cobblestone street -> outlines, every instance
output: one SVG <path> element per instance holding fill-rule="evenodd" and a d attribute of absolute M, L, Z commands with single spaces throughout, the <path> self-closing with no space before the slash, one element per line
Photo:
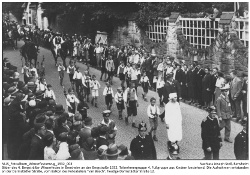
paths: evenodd
<path fill-rule="evenodd" d="M 178 156 L 182 159 L 202 159 L 203 155 L 201 135 L 201 121 L 208 115 L 205 111 L 181 102 L 181 108 L 183 120 L 183 138 L 180 144 L 180 153 Z M 44 55 L 45 59 L 45 66 L 46 80 L 47 84 L 51 84 L 56 96 L 56 102 L 63 104 L 66 110 L 66 103 L 62 87 L 59 83 L 59 78 L 53 57 L 50 51 L 40 47 L 40 52 L 38 56 L 38 61 L 40 64 Z M 131 140 L 138 134 L 137 129 L 131 127 L 131 120 L 129 126 L 126 126 L 124 119 L 122 120 L 118 120 L 118 112 L 114 101 L 114 103 L 111 109 L 112 111 L 110 118 L 114 120 L 116 123 L 118 130 L 116 138 L 116 142 L 118 145 L 123 144 L 129 148 Z M 93 118 L 93 126 L 95 126 L 102 121 L 102 116 L 101 112 L 106 109 L 104 96 L 102 95 L 105 85 L 105 81 L 100 81 L 101 87 L 99 91 L 98 108 L 94 107 L 89 103 L 88 104 L 90 108 L 87 114 Z M 158 137 L 158 142 L 155 142 L 158 159 L 164 159 L 168 156 L 167 147 L 167 131 L 164 123 L 162 123 L 159 118 Z M 13 50 L 9 47 L 3 51 L 3 58 L 6 57 L 9 59 L 10 63 L 18 67 L 18 71 L 20 75 L 21 80 L 23 80 L 23 75 L 21 75 L 21 69 L 22 63 L 19 48 L 25 43 L 22 41 L 18 41 L 18 50 Z M 138 111 L 137 124 L 142 121 L 147 122 L 149 129 L 149 124 L 146 109 L 150 102 L 145 102 L 142 98 L 142 88 L 138 87 L 139 106 Z M 223 142 L 223 145 L 220 151 L 220 159 L 235 159 L 233 148 L 234 143 Z M 232 127 L 231 136 L 233 141 L 235 137 L 241 130 L 243 128 L 237 123 L 232 122 L 231 127 Z M 114 77 L 112 87 L 115 94 L 120 84 L 120 80 L 116 77 Z M 100 78 L 100 71 L 94 68 L 90 67 L 90 75 L 96 74 L 98 82 Z M 70 81 L 67 73 L 65 73 L 64 84 L 66 91 L 70 86 Z M 149 90 L 148 99 L 152 97 L 156 97 L 159 106 L 158 93 Z M 86 69 L 86 65 L 80 63 L 76 63 L 82 73 Z M 224 128 L 221 132 L 222 137 L 224 138 Z M 124 110 L 123 117 L 126 115 L 126 110 Z M 68 66 L 69 59 L 66 62 Z M 60 57 L 58 62 L 61 62 Z M 161 112 L 164 110 L 161 107 Z"/>

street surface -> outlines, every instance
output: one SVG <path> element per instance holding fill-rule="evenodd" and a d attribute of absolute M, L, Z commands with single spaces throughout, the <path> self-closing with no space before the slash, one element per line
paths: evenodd
<path fill-rule="evenodd" d="M 203 155 L 201 135 L 201 121 L 209 114 L 205 111 L 181 102 L 181 108 L 183 120 L 183 140 L 179 143 L 180 147 L 180 153 L 178 156 L 182 159 L 203 159 Z M 44 55 L 45 59 L 45 70 L 46 76 L 45 76 L 47 84 L 51 84 L 56 96 L 56 102 L 63 104 L 66 110 L 66 102 L 62 87 L 59 83 L 59 76 L 55 64 L 54 59 L 50 51 L 40 47 L 40 52 L 38 56 L 38 61 L 40 64 Z M 127 127 L 124 120 L 118 120 L 118 112 L 114 101 L 110 118 L 114 120 L 116 123 L 118 130 L 116 138 L 116 142 L 118 145 L 123 144 L 129 148 L 131 140 L 138 134 L 137 128 L 131 128 L 131 119 L 129 124 Z M 101 112 L 106 109 L 104 96 L 102 95 L 105 85 L 105 81 L 100 81 L 101 87 L 99 91 L 98 108 L 94 107 L 89 103 L 88 115 L 93 118 L 93 126 L 95 126 L 102 121 L 102 116 Z M 159 118 L 159 124 L 157 136 L 159 141 L 155 143 L 158 159 L 164 159 L 168 156 L 167 145 L 167 131 L 164 123 L 162 123 Z M 3 58 L 7 57 L 12 64 L 18 67 L 18 71 L 20 74 L 20 79 L 23 80 L 23 76 L 21 73 L 21 68 L 22 64 L 19 49 L 24 43 L 23 41 L 18 41 L 18 50 L 14 50 L 9 47 L 3 51 Z M 148 118 L 146 112 L 147 107 L 151 102 L 145 102 L 142 98 L 142 88 L 138 86 L 138 94 L 139 100 L 138 115 L 136 124 L 142 121 L 147 122 L 149 130 Z M 233 148 L 234 143 L 223 142 L 223 146 L 220 151 L 220 159 L 235 159 Z M 235 136 L 241 131 L 242 127 L 237 123 L 232 122 L 231 138 L 234 140 Z M 116 77 L 114 77 L 112 87 L 115 94 L 120 84 L 120 80 Z M 100 78 L 100 71 L 91 67 L 90 68 L 90 75 L 96 74 L 98 82 Z M 70 81 L 67 73 L 65 73 L 64 84 L 66 91 L 70 86 Z M 155 97 L 157 98 L 157 103 L 159 106 L 158 93 L 151 91 L 149 91 L 148 98 Z M 76 63 L 82 73 L 86 69 L 86 65 L 80 63 Z M 224 137 L 224 128 L 221 132 L 222 137 Z M 127 114 L 125 109 L 123 112 L 123 117 Z M 69 61 L 68 57 L 66 62 L 68 66 Z M 164 110 L 161 107 L 161 112 Z M 4 152 L 6 153 L 6 146 Z M 58 60 L 62 62 L 60 58 Z"/>

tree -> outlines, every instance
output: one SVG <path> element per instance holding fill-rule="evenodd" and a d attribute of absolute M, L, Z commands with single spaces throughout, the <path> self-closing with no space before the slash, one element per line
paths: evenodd
<path fill-rule="evenodd" d="M 20 19 L 22 18 L 23 10 L 21 7 L 23 6 L 21 5 L 25 2 L 2 2 L 2 10 L 4 13 L 8 13 L 11 12 L 16 18 Z"/>

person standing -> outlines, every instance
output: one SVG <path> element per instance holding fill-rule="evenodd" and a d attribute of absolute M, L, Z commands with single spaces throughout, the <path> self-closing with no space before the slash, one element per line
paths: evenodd
<path fill-rule="evenodd" d="M 212 101 L 212 105 L 215 105 L 215 103 L 217 99 L 215 99 L 215 92 L 216 84 L 218 76 L 218 68 L 216 67 L 212 69 L 211 78 L 211 91 Z"/>
<path fill-rule="evenodd" d="M 112 56 L 110 55 L 108 60 L 106 62 L 106 68 L 108 75 L 108 77 L 107 81 L 109 81 L 112 86 L 113 75 L 113 72 L 115 68 L 114 63 L 112 59 Z"/>
<path fill-rule="evenodd" d="M 124 101 L 127 107 L 127 117 L 125 117 L 125 121 L 127 125 L 128 123 L 128 119 L 132 114 L 133 116 L 132 123 L 132 127 L 137 128 L 135 122 L 135 121 L 137 114 L 137 107 L 139 107 L 137 94 L 136 93 L 135 84 L 133 83 L 131 83 L 129 88 L 126 89 L 123 98 L 124 96 Z"/>
<path fill-rule="evenodd" d="M 146 75 L 146 72 L 143 72 L 143 76 L 141 77 L 140 82 L 142 86 L 143 90 L 143 94 L 142 94 L 144 101 L 148 102 L 147 101 L 147 96 L 149 85 L 150 87 L 149 79 Z"/>
<path fill-rule="evenodd" d="M 211 77 L 210 70 L 209 68 L 205 68 L 205 73 L 206 73 L 202 80 L 202 99 L 205 105 L 205 108 L 208 108 L 210 105 L 212 99 L 211 86 L 211 79 L 212 81 Z"/>
<path fill-rule="evenodd" d="M 45 147 L 43 139 L 44 136 L 46 131 L 45 126 L 43 123 L 36 123 L 34 129 L 35 127 L 35 134 L 32 139 L 31 142 L 31 146 L 29 155 L 28 160 L 44 160 L 44 149 Z"/>
<path fill-rule="evenodd" d="M 225 79 L 222 77 L 224 76 L 223 73 L 219 72 L 218 72 L 217 76 L 217 80 L 216 81 L 214 95 L 215 93 L 215 103 L 216 101 L 220 95 L 221 93 L 220 87 L 221 89 L 225 84 Z"/>
<path fill-rule="evenodd" d="M 195 74 L 194 71 L 195 69 L 193 65 L 191 64 L 189 67 L 189 69 L 187 75 L 187 83 L 188 91 L 188 95 L 190 102 L 190 103 L 194 103 L 195 102 L 194 89 Z"/>
<path fill-rule="evenodd" d="M 242 105 L 243 115 L 244 117 L 248 117 L 248 99 L 247 101 L 248 97 L 248 78 L 247 74 L 244 73 L 243 76 L 243 85 L 241 93 L 242 91 Z"/>
<path fill-rule="evenodd" d="M 206 73 L 205 72 L 201 67 L 200 65 L 197 65 L 197 72 L 195 80 L 197 81 L 195 81 L 196 83 L 196 89 L 195 87 L 196 91 L 196 99 L 198 100 L 198 104 L 201 106 L 203 105 L 202 92 L 202 80 Z"/>
<path fill-rule="evenodd" d="M 178 154 L 179 152 L 179 147 L 178 142 L 182 140 L 182 116 L 181 112 L 180 105 L 177 101 L 177 93 L 170 93 L 169 96 L 169 101 L 165 106 L 165 119 L 166 127 L 168 131 L 168 139 L 171 143 L 171 144 L 175 149 L 177 152 Z"/>
<path fill-rule="evenodd" d="M 97 67 L 100 68 L 101 66 L 101 59 L 103 51 L 103 47 L 102 49 L 101 44 L 97 44 L 97 46 L 94 50 L 95 56 L 96 54 Z"/>
<path fill-rule="evenodd" d="M 29 71 L 30 67 L 29 69 L 29 63 L 28 62 L 26 63 L 25 64 L 22 68 L 21 72 L 24 76 L 24 80 L 25 84 L 27 84 L 29 80 L 30 75 L 28 74 L 30 74 Z"/>
<path fill-rule="evenodd" d="M 218 115 L 220 123 L 220 129 L 221 131 L 224 127 L 225 129 L 225 135 L 224 140 L 230 143 L 232 143 L 232 140 L 230 139 L 231 125 L 231 114 L 232 116 L 231 105 L 229 100 L 228 93 L 229 87 L 225 87 L 227 86 L 221 88 L 221 94 L 218 98 L 216 102 L 217 115 Z"/>
<path fill-rule="evenodd" d="M 76 96 L 75 97 L 74 90 L 71 88 L 69 88 L 68 91 L 69 94 L 66 96 L 66 101 L 68 108 L 68 112 L 75 114 L 76 108 L 76 102 L 78 105 L 79 101 Z"/>
<path fill-rule="evenodd" d="M 111 119 L 109 118 L 111 113 L 111 111 L 110 110 L 106 110 L 102 112 L 103 116 L 103 119 L 99 125 L 100 127 L 105 126 L 107 127 L 107 130 L 106 137 L 109 144 L 114 143 L 115 143 L 115 138 L 117 134 L 117 128 L 115 122 Z"/>
<path fill-rule="evenodd" d="M 234 153 L 237 160 L 249 160 L 248 139 L 248 121 L 246 116 L 242 121 L 241 123 L 243 127 L 243 130 L 235 137 L 234 148 Z"/>
<path fill-rule="evenodd" d="M 181 84 L 181 96 L 185 102 L 186 99 L 187 100 L 189 100 L 188 93 L 188 75 L 187 66 L 185 65 L 184 64 L 182 74 L 181 78 L 182 78 L 181 82 L 180 86 Z"/>
<path fill-rule="evenodd" d="M 203 158 L 206 160 L 219 160 L 219 153 L 220 149 L 222 146 L 222 141 L 220 131 L 219 123 L 217 118 L 216 117 L 216 113 L 215 108 L 211 108 L 211 107 L 208 109 L 209 115 L 202 121 L 201 126 L 201 132 L 202 144 L 202 148 L 204 152 L 205 157 Z"/>
<path fill-rule="evenodd" d="M 120 87 L 117 89 L 117 93 L 115 95 L 115 99 L 119 115 L 119 120 L 120 120 L 124 119 L 122 117 L 122 113 L 125 108 L 124 106 L 123 93 L 122 87 Z"/>
<path fill-rule="evenodd" d="M 99 88 L 101 87 L 99 82 L 96 80 L 96 76 L 94 75 L 92 75 L 92 81 L 90 82 L 90 86 L 92 90 L 92 97 L 91 104 L 94 105 L 95 103 L 95 107 L 99 107 L 97 105 L 97 99 L 99 95 Z"/>
<path fill-rule="evenodd" d="M 72 60 L 70 60 L 69 65 L 67 68 L 67 73 L 69 74 L 69 78 L 71 83 L 71 87 L 74 88 L 74 84 L 73 77 L 76 69 L 75 68 L 74 61 Z"/>
<path fill-rule="evenodd" d="M 237 74 L 236 70 L 233 70 L 230 74 L 230 75 L 232 79 L 232 81 L 230 87 L 230 94 L 232 101 L 233 118 L 237 118 L 236 119 L 237 122 L 241 120 L 242 119 L 241 112 L 241 105 L 240 107 L 241 99 L 242 82 L 241 80 L 238 76 L 237 78 Z"/>
<path fill-rule="evenodd" d="M 117 74 L 119 77 L 121 82 L 121 86 L 123 91 L 125 90 L 125 84 L 124 86 L 125 80 L 125 74 L 126 74 L 125 70 L 125 66 L 123 61 L 121 61 L 119 66 L 118 67 Z"/>
<path fill-rule="evenodd" d="M 79 67 L 76 67 L 76 69 L 73 76 L 73 80 L 75 81 L 76 89 L 76 91 L 79 98 L 82 94 L 82 86 L 83 86 L 82 82 L 83 76 L 81 72 L 79 71 Z"/>
<path fill-rule="evenodd" d="M 153 96 L 150 100 L 150 104 L 151 103 L 148 107 L 147 110 L 147 114 L 149 118 L 150 128 L 151 126 L 151 131 L 155 132 L 154 133 L 153 139 L 154 141 L 158 141 L 156 134 L 157 130 L 156 132 L 158 125 L 158 116 L 160 115 L 160 111 L 159 107 L 154 104 L 156 104 L 156 100 Z"/>
<path fill-rule="evenodd" d="M 134 138 L 131 142 L 130 147 L 131 154 L 135 159 L 136 160 L 156 160 L 157 158 L 156 150 L 150 131 L 147 135 L 147 128 L 146 123 L 142 122 L 141 124 L 140 122 L 138 129 L 139 135 Z"/>
<path fill-rule="evenodd" d="M 111 87 L 109 82 L 106 82 L 106 86 L 103 91 L 103 95 L 105 96 L 105 102 L 107 106 L 107 110 L 110 110 L 112 106 L 113 102 L 114 95 L 113 90 Z"/>
<path fill-rule="evenodd" d="M 63 63 L 59 63 L 58 68 L 59 75 L 60 85 L 63 86 L 63 82 L 65 67 L 61 64 Z"/>

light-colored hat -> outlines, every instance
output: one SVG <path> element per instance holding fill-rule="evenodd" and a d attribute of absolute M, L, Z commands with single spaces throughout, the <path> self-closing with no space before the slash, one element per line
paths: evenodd
<path fill-rule="evenodd" d="M 169 99 L 172 99 L 177 98 L 177 93 L 170 93 L 169 95 Z"/>
<path fill-rule="evenodd" d="M 230 89 L 230 88 L 229 84 L 225 84 L 225 86 L 221 87 L 220 90 L 226 90 Z"/>

